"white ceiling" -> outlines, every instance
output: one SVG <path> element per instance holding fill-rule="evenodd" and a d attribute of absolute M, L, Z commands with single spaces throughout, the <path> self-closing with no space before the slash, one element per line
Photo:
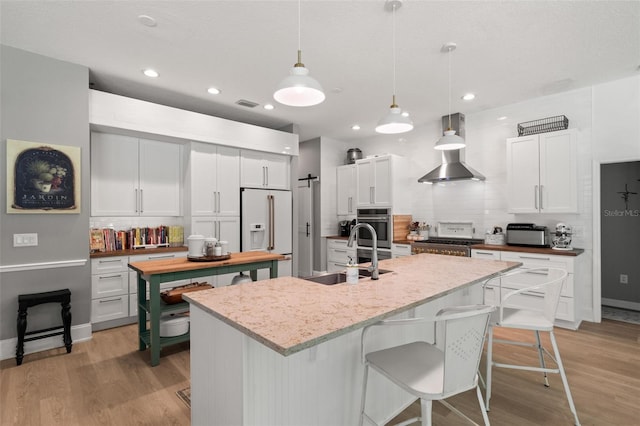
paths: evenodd
<path fill-rule="evenodd" d="M 3 44 L 89 67 L 92 86 L 96 89 L 277 129 L 293 122 L 298 125 L 301 141 L 320 136 L 349 140 L 371 137 L 377 120 L 388 111 L 393 90 L 392 13 L 385 9 L 385 0 L 333 1 L 301 0 L 301 42 L 303 61 L 312 74 L 323 86 L 328 98 L 318 106 L 297 109 L 275 103 L 271 92 L 297 60 L 298 1 L 38 1 L 1 1 L 1 40 Z M 447 41 L 459 44 L 452 57 L 452 112 L 470 113 L 638 74 L 640 63 L 640 1 L 430 1 L 406 0 L 396 14 L 396 90 L 398 106 L 409 111 L 415 125 L 438 123 L 448 111 L 448 56 L 440 50 Z M 161 72 L 158 79 L 145 78 L 140 71 L 150 66 Z M 137 18 L 144 14 L 156 19 L 156 27 L 143 26 Z M 235 105 L 240 98 L 261 104 L 253 109 Z M 477 99 L 467 103 L 459 98 L 466 92 L 475 92 Z M 205 91 L 212 84 L 223 91 L 215 97 Z M 276 109 L 268 112 L 261 107 L 268 102 L 276 105 Z M 357 133 L 350 128 L 355 122 L 362 127 Z"/>

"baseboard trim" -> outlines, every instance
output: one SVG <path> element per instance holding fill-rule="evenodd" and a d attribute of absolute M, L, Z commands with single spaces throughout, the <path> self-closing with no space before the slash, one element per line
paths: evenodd
<path fill-rule="evenodd" d="M 25 355 L 64 346 L 62 340 L 62 336 L 50 336 L 52 337 L 26 342 L 25 341 L 24 348 Z M 92 336 L 92 327 L 90 323 L 71 326 L 71 332 L 73 344 L 90 340 Z M 15 358 L 16 353 L 17 337 L 16 337 L 0 341 L 0 360 Z"/>
<path fill-rule="evenodd" d="M 605 298 L 601 298 L 601 303 L 602 305 L 614 307 L 624 309 L 640 311 L 640 303 L 622 300 L 611 299 Z"/>

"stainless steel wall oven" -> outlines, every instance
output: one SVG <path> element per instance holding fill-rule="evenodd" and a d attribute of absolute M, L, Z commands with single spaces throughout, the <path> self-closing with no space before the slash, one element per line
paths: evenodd
<path fill-rule="evenodd" d="M 369 223 L 377 233 L 377 248 L 391 248 L 392 236 L 392 222 L 391 209 L 383 208 L 357 209 L 357 223 Z M 358 246 L 373 247 L 373 241 L 371 233 L 366 228 L 359 228 L 357 236 L 357 242 Z"/>

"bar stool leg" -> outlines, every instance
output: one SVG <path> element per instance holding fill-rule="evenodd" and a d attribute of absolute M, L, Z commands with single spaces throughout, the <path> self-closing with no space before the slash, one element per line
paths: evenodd
<path fill-rule="evenodd" d="M 20 306 L 19 308 L 17 322 L 17 329 L 18 339 L 16 349 L 16 361 L 17 365 L 21 365 L 23 360 L 24 354 L 24 339 L 27 326 L 27 314 L 26 307 Z"/>
<path fill-rule="evenodd" d="M 70 304 L 67 300 L 62 303 L 62 308 L 61 313 L 63 325 L 63 340 L 67 353 L 70 353 L 72 349 L 71 328 L 71 322 L 72 316 L 71 318 Z"/>

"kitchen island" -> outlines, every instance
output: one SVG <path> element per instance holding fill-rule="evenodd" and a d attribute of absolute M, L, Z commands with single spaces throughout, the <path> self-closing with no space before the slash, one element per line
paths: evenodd
<path fill-rule="evenodd" d="M 394 271 L 383 275 L 376 281 L 364 277 L 357 285 L 341 284 L 328 286 L 292 277 L 285 277 L 198 292 L 183 297 L 191 303 L 191 384 L 192 424 L 223 425 L 352 425 L 358 423 L 363 370 L 360 355 L 360 336 L 363 327 L 385 318 L 432 315 L 445 306 L 482 302 L 481 283 L 489 277 L 517 267 L 520 263 L 425 254 L 380 261 L 380 267 Z M 369 381 L 368 412 L 382 423 L 388 420 L 414 400 L 410 395 L 399 389 L 394 389 L 372 374 Z M 406 330 L 373 330 L 370 347 L 399 344 L 405 339 L 423 335 L 429 339 L 430 327 Z"/>

